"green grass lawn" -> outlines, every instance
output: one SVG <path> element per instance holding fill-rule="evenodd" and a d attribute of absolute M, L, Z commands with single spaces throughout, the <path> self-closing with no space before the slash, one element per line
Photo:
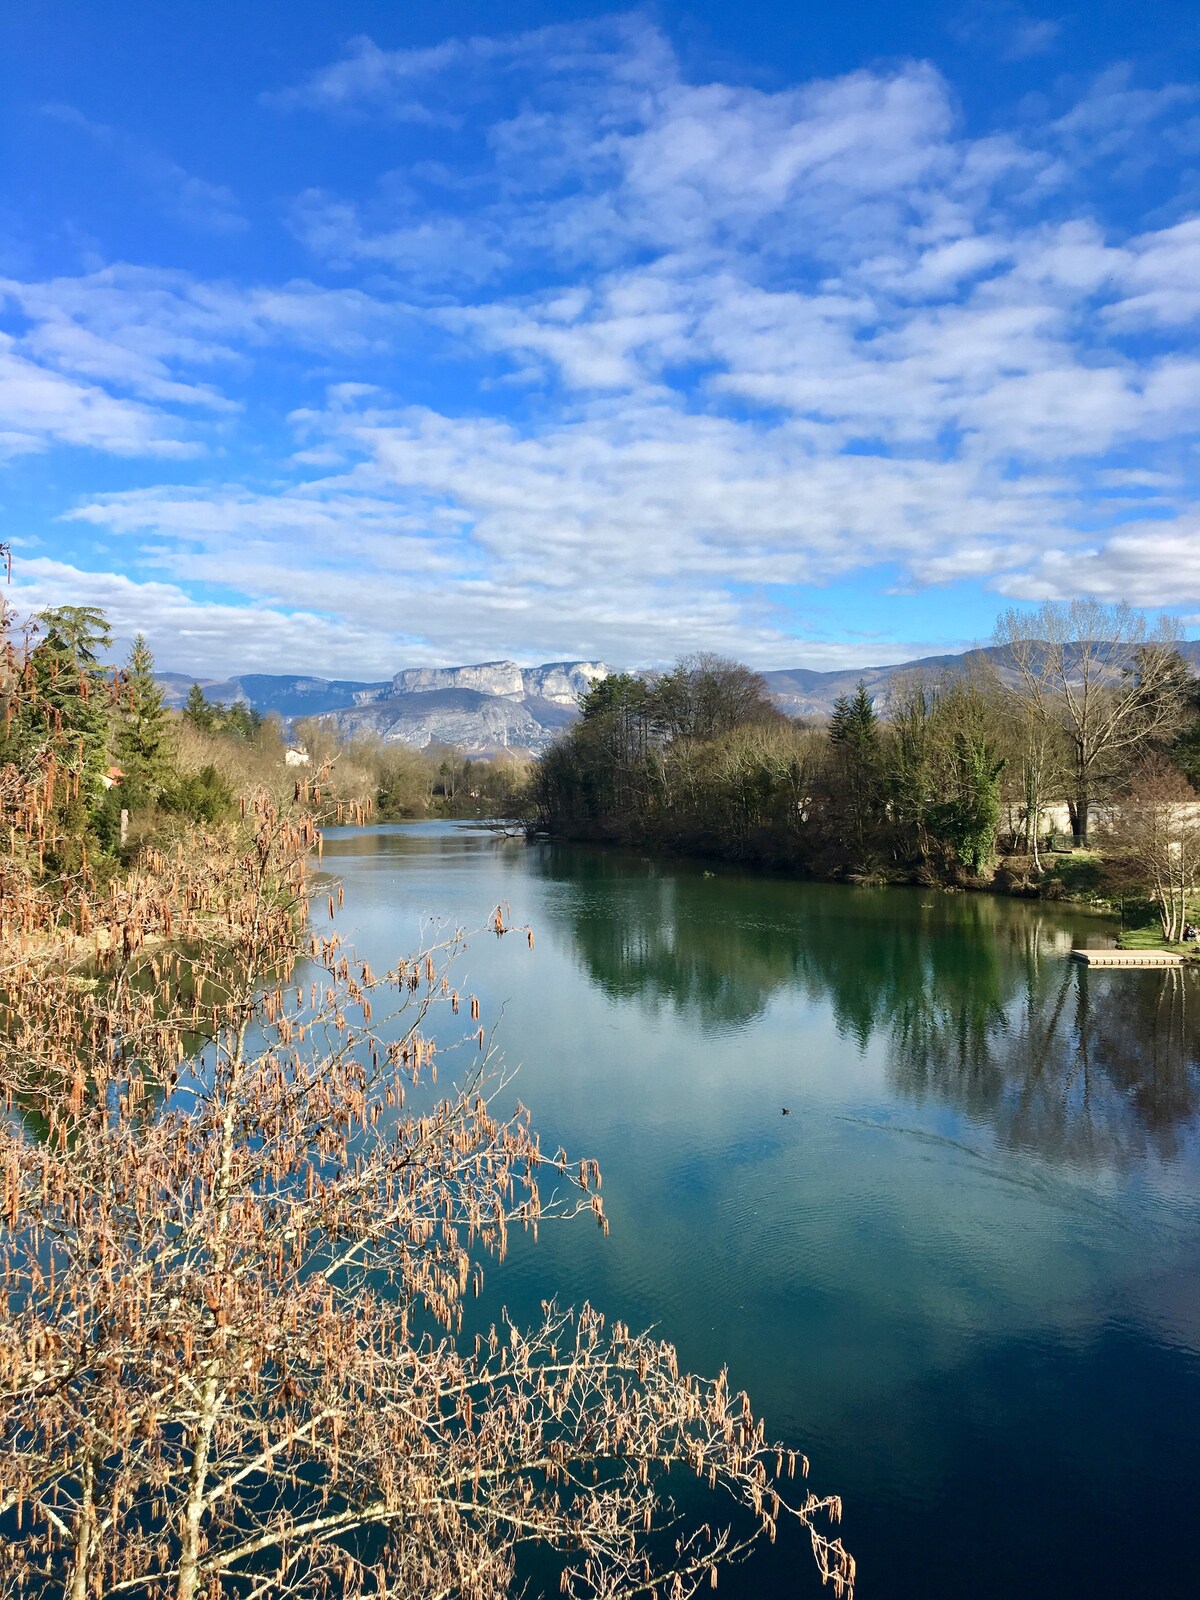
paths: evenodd
<path fill-rule="evenodd" d="M 1156 921 L 1137 927 L 1124 929 L 1118 937 L 1118 948 L 1130 950 L 1165 951 L 1200 959 L 1200 943 L 1194 941 L 1186 943 L 1181 942 L 1167 943 L 1163 938 L 1160 924 Z"/>
<path fill-rule="evenodd" d="M 1100 852 L 1088 848 L 1048 853 L 1042 856 L 1041 892 L 1048 899 L 1070 900 L 1079 905 L 1119 914 L 1123 924 L 1117 939 L 1118 948 L 1131 951 L 1170 952 L 1200 963 L 1200 941 L 1168 943 L 1162 936 L 1160 921 L 1153 904 L 1123 890 L 1106 871 L 1105 859 Z M 1188 905 L 1187 917 L 1200 928 L 1200 904 Z"/>

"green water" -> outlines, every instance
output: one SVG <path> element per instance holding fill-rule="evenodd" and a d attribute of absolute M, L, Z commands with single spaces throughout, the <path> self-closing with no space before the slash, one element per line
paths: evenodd
<path fill-rule="evenodd" d="M 377 968 L 438 924 L 477 927 L 501 900 L 537 940 L 474 938 L 461 963 L 461 987 L 477 991 L 546 1144 L 600 1159 L 611 1236 L 582 1223 L 544 1230 L 538 1247 L 520 1239 L 488 1293 L 531 1320 L 543 1295 L 595 1303 L 635 1325 L 657 1324 L 696 1370 L 728 1365 L 779 1435 L 809 1452 L 814 1488 L 843 1494 L 845 1539 L 860 1561 L 860 1597 L 1189 1595 L 1200 1592 L 1200 1064 L 1200 984 L 1181 972 L 1090 972 L 1065 959 L 1071 943 L 1104 929 L 1066 910 L 984 897 L 785 882 L 584 849 L 503 840 L 480 830 L 437 824 L 328 834 L 324 864 L 346 884 L 342 927 Z M 721 1595 L 822 1593 L 800 1543 L 787 1540 L 721 1582 Z"/>

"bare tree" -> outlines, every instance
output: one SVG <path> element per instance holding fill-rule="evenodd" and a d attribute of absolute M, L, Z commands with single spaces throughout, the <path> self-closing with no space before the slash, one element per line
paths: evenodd
<path fill-rule="evenodd" d="M 707 741 L 748 723 L 776 722 L 781 720 L 762 676 L 743 664 L 708 651 L 682 658 L 672 671 L 654 680 L 653 689 L 659 717 L 672 737 Z"/>
<path fill-rule="evenodd" d="M 1137 882 L 1147 891 L 1158 912 L 1164 939 L 1171 943 L 1181 939 L 1200 871 L 1200 795 L 1170 763 L 1156 754 L 1137 771 L 1128 794 L 1121 801 L 1106 832 L 1106 844 L 1127 858 Z"/>
<path fill-rule="evenodd" d="M 691 1595 L 788 1516 L 808 1529 L 821 1576 L 848 1595 L 854 1562 L 825 1527 L 840 1503 L 788 1487 L 800 1457 L 769 1442 L 745 1395 L 683 1373 L 668 1343 L 550 1303 L 532 1330 L 505 1321 L 473 1340 L 462 1337 L 464 1303 L 513 1230 L 584 1212 L 606 1227 L 596 1163 L 543 1152 L 525 1110 L 501 1111 L 508 1094 L 472 1001 L 452 988 L 456 937 L 377 976 L 330 934 L 305 933 L 308 852 L 320 843 L 310 820 L 281 816 L 264 797 L 252 809 L 243 846 L 215 837 L 185 845 L 103 894 L 83 875 L 33 938 L 28 920 L 5 918 L 2 1086 L 8 1112 L 0 1136 L 0 1594 L 35 1597 L 396 1595 L 494 1600 L 509 1593 L 517 1545 L 536 1540 L 562 1553 L 562 1592 L 572 1596 Z M 663 1472 L 674 1464 L 726 1494 L 727 1517 L 664 1540 Z M 466 1063 L 450 1089 L 435 1088 L 441 1059 L 427 1020 L 434 1006 L 460 1016 Z M 490 931 L 510 931 L 499 910 Z"/>
<path fill-rule="evenodd" d="M 1045 714 L 1045 704 L 1006 683 L 989 663 L 989 691 L 999 707 L 1009 759 L 1005 785 L 1010 814 L 1014 814 L 1013 836 L 1022 838 L 1025 852 L 1031 857 L 1035 872 L 1042 869 L 1040 846 L 1044 812 L 1068 791 L 1068 764 L 1064 733 L 1061 724 Z"/>
<path fill-rule="evenodd" d="M 1151 740 L 1163 736 L 1177 724 L 1181 713 L 1177 652 L 1178 626 L 1163 615 L 1151 630 L 1143 617 L 1124 604 L 1109 606 L 1085 598 L 1067 603 L 1048 603 L 1031 612 L 1007 611 L 998 619 L 994 641 L 1007 651 L 1023 703 L 1032 750 L 1041 750 L 1041 731 L 1047 724 L 1061 730 L 1069 749 L 1068 803 L 1074 835 L 1082 842 L 1087 842 L 1090 810 L 1099 784 L 1118 760 L 1131 758 Z M 1040 766 L 1040 754 L 1027 772 Z"/>

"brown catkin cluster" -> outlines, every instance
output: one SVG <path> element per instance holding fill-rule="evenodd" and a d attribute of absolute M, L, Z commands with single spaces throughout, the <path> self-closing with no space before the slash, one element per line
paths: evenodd
<path fill-rule="evenodd" d="M 307 916 L 319 833 L 303 810 L 284 815 L 266 796 L 247 804 L 242 830 L 195 837 L 168 855 L 147 850 L 130 873 L 101 891 L 87 871 L 49 887 L 34 868 L 47 785 L 69 781 L 51 764 L 41 776 L 0 774 L 0 814 L 9 837 L 0 921 L 0 1294 L 0 1595 L 86 1597 L 447 1596 L 491 1600 L 510 1594 L 517 1545 L 535 1540 L 561 1552 L 561 1591 L 569 1596 L 694 1595 L 787 1518 L 806 1529 L 822 1577 L 850 1596 L 855 1564 L 831 1531 L 841 1503 L 800 1489 L 808 1463 L 769 1440 L 746 1396 L 682 1371 L 670 1343 L 550 1302 L 532 1329 L 504 1320 L 474 1340 L 462 1335 L 464 1298 L 479 1293 L 485 1262 L 503 1257 L 510 1230 L 586 1213 L 606 1228 L 597 1163 L 544 1156 L 526 1110 L 501 1111 L 508 1085 L 486 1046 L 474 996 L 453 1086 L 439 1091 L 431 1012 L 460 1008 L 449 974 L 461 934 L 377 974 Z M 673 1465 L 720 1494 L 711 1522 L 681 1535 L 662 1488 Z M 9 653 L 3 692 L 20 694 L 19 662 Z M 488 931 L 510 932 L 507 908 L 497 908 Z"/>

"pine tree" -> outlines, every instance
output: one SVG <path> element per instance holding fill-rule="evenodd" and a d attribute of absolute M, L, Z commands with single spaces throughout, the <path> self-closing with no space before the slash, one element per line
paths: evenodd
<path fill-rule="evenodd" d="M 864 681 L 860 679 L 853 695 L 840 697 L 835 703 L 829 726 L 829 738 L 832 743 L 849 751 L 858 759 L 872 764 L 878 759 L 879 745 L 878 719 Z"/>
<path fill-rule="evenodd" d="M 856 871 L 874 871 L 874 857 L 882 843 L 881 831 L 884 819 L 882 756 L 878 719 L 864 682 L 860 680 L 854 694 L 837 699 L 829 724 L 829 738 L 834 754 L 834 793 L 831 806 L 842 838 L 842 848 L 849 850 Z"/>
<path fill-rule="evenodd" d="M 187 695 L 183 709 L 183 716 L 201 731 L 212 731 L 216 720 L 216 707 L 208 701 L 198 683 L 193 683 Z"/>
<path fill-rule="evenodd" d="M 43 610 L 38 619 L 47 640 L 54 640 L 56 648 L 68 658 L 76 669 L 87 672 L 97 671 L 100 650 L 112 646 L 112 634 L 105 613 L 98 607 L 70 605 Z"/>
<path fill-rule="evenodd" d="M 103 613 L 91 607 L 62 607 L 39 614 L 26 657 L 10 652 L 4 725 L 0 730 L 0 766 L 9 766 L 21 784 L 38 789 L 42 816 L 41 867 L 68 874 L 79 869 L 104 795 L 103 778 L 108 761 L 109 721 L 104 673 L 98 664 L 98 651 L 112 642 Z"/>
<path fill-rule="evenodd" d="M 156 679 L 153 655 L 140 632 L 135 638 L 122 674 L 117 715 L 116 746 L 117 758 L 124 771 L 130 799 L 155 799 L 161 790 L 166 773 L 169 738 L 169 721 L 162 690 Z"/>
<path fill-rule="evenodd" d="M 70 606 L 45 611 L 38 617 L 44 634 L 30 654 L 30 689 L 23 714 L 32 745 L 43 766 L 55 765 L 72 774 L 74 785 L 86 806 L 98 799 L 107 759 L 108 736 L 105 673 L 98 663 L 98 652 L 111 644 L 111 634 L 103 612 L 95 608 Z"/>
<path fill-rule="evenodd" d="M 246 742 L 251 741 L 262 726 L 264 720 L 261 714 L 246 702 L 234 701 L 225 711 L 220 720 L 222 731 Z"/>

